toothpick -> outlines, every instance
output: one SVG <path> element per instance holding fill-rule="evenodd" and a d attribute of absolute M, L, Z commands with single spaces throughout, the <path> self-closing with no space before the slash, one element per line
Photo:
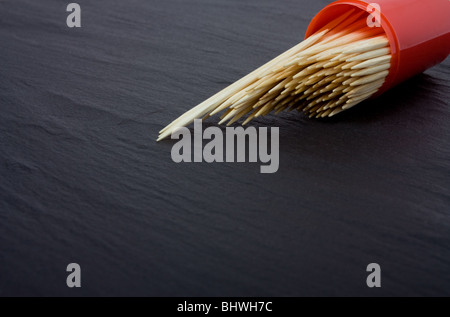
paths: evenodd
<path fill-rule="evenodd" d="M 307 39 L 225 88 L 179 117 L 159 132 L 158 141 L 168 137 L 176 128 L 188 125 L 198 118 L 206 119 L 224 110 L 219 123 L 230 125 L 247 115 L 242 125 L 246 125 L 256 117 L 264 116 L 272 112 L 290 111 L 294 109 L 305 112 L 311 117 L 322 118 L 334 116 L 343 111 L 351 108 L 374 95 L 383 85 L 389 73 L 391 56 L 389 41 L 381 28 L 368 28 L 366 22 L 367 13 L 355 11 L 345 14 L 332 21 Z"/>

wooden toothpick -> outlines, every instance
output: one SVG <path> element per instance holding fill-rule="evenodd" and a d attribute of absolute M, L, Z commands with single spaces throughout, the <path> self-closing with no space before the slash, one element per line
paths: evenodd
<path fill-rule="evenodd" d="M 329 23 L 310 37 L 219 92 L 185 113 L 160 131 L 158 141 L 168 137 L 176 128 L 188 125 L 198 118 L 208 118 L 222 111 L 220 123 L 232 124 L 246 116 L 243 125 L 249 123 L 253 118 L 267 115 L 272 112 L 290 111 L 294 109 L 305 112 L 311 117 L 319 118 L 332 117 L 345 110 L 353 107 L 374 95 L 383 85 L 391 67 L 391 57 L 389 41 L 381 28 L 368 28 L 366 22 L 367 14 L 354 11 L 350 11 Z"/>

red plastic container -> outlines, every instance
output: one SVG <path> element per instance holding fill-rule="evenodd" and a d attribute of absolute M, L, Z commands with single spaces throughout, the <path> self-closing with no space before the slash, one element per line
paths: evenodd
<path fill-rule="evenodd" d="M 377 3 L 380 7 L 381 26 L 389 39 L 392 57 L 390 71 L 385 83 L 379 91 L 378 95 L 409 78 L 443 61 L 450 54 L 450 0 L 374 0 L 370 1 L 358 0 L 339 0 L 328 5 L 315 16 L 308 27 L 305 38 L 313 34 L 332 20 L 354 8 L 366 11 L 370 3 Z"/>

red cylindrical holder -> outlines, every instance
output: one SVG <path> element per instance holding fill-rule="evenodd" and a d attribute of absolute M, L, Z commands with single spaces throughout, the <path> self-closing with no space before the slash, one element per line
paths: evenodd
<path fill-rule="evenodd" d="M 366 11 L 370 3 L 377 3 L 380 7 L 380 18 L 381 26 L 389 40 L 392 57 L 390 70 L 385 82 L 377 94 L 378 95 L 411 77 L 443 61 L 450 54 L 450 0 L 376 0 L 369 1 L 361 0 L 340 0 L 330 4 L 320 11 L 312 20 L 307 30 L 305 38 L 309 37 L 332 20 L 355 8 Z"/>

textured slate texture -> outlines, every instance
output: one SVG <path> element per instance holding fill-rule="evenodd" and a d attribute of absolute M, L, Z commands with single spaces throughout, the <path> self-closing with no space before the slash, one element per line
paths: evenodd
<path fill-rule="evenodd" d="M 0 0 L 0 295 L 287 296 L 328 295 L 450 295 L 450 59 L 377 99 L 366 103 L 331 121 L 315 121 L 293 112 L 256 120 L 253 126 L 280 126 L 280 168 L 277 174 L 259 174 L 259 163 L 174 164 L 169 156 L 174 141 L 155 142 L 159 130 L 182 113 L 301 40 L 311 18 L 330 1 L 254 0 L 78 1 L 82 9 L 82 29 L 69 29 L 66 25 L 66 3 L 54 0 Z M 82 266 L 82 289 L 67 289 L 65 266 L 74 261 Z M 382 266 L 382 289 L 371 289 L 366 287 L 366 266 L 373 261 Z M 211 118 L 206 125 L 215 125 Z"/>

